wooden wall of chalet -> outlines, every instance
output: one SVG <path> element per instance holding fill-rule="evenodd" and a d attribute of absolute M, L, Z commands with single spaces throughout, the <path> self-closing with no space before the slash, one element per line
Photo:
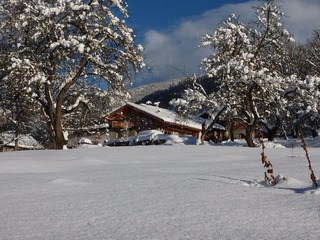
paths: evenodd
<path fill-rule="evenodd" d="M 165 122 L 160 119 L 158 119 L 152 115 L 144 112 L 138 109 L 127 107 L 129 106 L 124 106 L 124 107 L 119 109 L 119 110 L 108 117 L 108 119 L 112 119 L 111 124 L 112 128 L 120 133 L 120 131 L 129 130 L 133 131 L 138 132 L 151 129 L 156 129 L 161 130 L 168 134 L 191 135 L 198 138 L 199 130 L 193 130 L 187 127 L 184 127 L 178 124 L 176 124 Z"/>

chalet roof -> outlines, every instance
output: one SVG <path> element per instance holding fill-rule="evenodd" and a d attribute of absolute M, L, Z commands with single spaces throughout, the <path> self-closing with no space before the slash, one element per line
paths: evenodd
<path fill-rule="evenodd" d="M 181 118 L 178 114 L 172 111 L 167 109 L 161 108 L 157 106 L 145 104 L 136 104 L 131 102 L 127 102 L 125 105 L 113 111 L 111 114 L 114 113 L 124 107 L 127 106 L 134 108 L 147 114 L 155 118 L 164 122 L 175 124 L 177 124 L 191 128 L 197 129 L 197 130 L 201 131 L 201 123 L 196 122 L 191 120 Z"/>

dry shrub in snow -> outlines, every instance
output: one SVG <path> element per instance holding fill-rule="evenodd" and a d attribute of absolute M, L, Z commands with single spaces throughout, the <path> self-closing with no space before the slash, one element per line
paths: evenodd
<path fill-rule="evenodd" d="M 266 180 L 268 184 L 273 185 L 277 184 L 273 173 L 273 166 L 269 160 L 267 158 L 265 154 L 265 147 L 264 142 L 262 138 L 260 138 L 260 143 L 262 148 L 261 157 L 262 164 L 265 166 L 263 167 L 267 169 L 266 170 L 264 174 L 265 176 L 265 180 Z"/>
<path fill-rule="evenodd" d="M 310 177 L 316 188 L 317 186 L 318 188 L 317 180 L 312 167 L 311 162 L 308 151 L 306 142 L 304 138 L 304 136 L 302 130 L 300 130 L 300 137 L 302 145 L 301 145 L 306 154 L 306 156 L 308 163 L 308 167 L 310 171 Z"/>

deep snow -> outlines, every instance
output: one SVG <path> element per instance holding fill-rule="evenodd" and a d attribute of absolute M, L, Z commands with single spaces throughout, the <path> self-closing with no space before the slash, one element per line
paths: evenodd
<path fill-rule="evenodd" d="M 281 174 L 288 179 L 273 187 L 265 185 L 263 179 L 263 169 L 260 159 L 261 149 L 240 147 L 224 146 L 161 145 L 153 146 L 86 148 L 62 151 L 32 151 L 0 153 L 0 239 L 7 240 L 64 239 L 68 240 L 77 239 L 214 239 L 320 239 L 320 190 L 313 187 L 309 176 L 309 172 L 303 150 L 299 148 L 269 148 L 265 151 L 268 159 L 273 163 L 276 175 Z M 320 171 L 320 148 L 308 148 L 316 175 Z"/>

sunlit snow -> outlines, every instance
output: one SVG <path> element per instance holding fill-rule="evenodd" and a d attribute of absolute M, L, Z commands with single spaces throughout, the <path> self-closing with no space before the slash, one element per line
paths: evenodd
<path fill-rule="evenodd" d="M 319 223 L 320 219 L 320 190 L 312 186 L 305 156 L 298 142 L 294 142 L 294 148 L 290 148 L 291 142 L 284 142 L 280 145 L 287 144 L 288 148 L 279 148 L 280 143 L 270 144 L 266 151 L 267 157 L 273 164 L 279 183 L 274 187 L 266 185 L 263 179 L 263 169 L 260 159 L 261 148 L 236 147 L 230 143 L 218 145 L 175 145 L 85 148 L 62 151 L 27 151 L 0 154 L 0 204 L 1 224 L 0 233 L 1 239 L 60 239 L 232 239 L 319 239 L 320 235 Z M 308 148 L 316 174 L 320 172 L 320 148 Z M 313 144 L 317 145 L 319 140 L 314 140 Z"/>

